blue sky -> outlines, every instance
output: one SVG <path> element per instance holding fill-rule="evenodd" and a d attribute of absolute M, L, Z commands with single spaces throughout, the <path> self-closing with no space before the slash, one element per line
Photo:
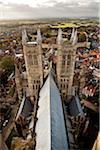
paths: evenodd
<path fill-rule="evenodd" d="M 0 0 L 0 19 L 27 19 L 25 18 L 34 19 L 38 18 L 53 17 L 91 17 L 98 17 L 99 15 L 99 0 Z"/>

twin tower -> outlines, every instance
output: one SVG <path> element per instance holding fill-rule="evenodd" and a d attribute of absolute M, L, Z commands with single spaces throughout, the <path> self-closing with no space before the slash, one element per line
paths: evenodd
<path fill-rule="evenodd" d="M 56 44 L 52 44 L 52 49 L 56 47 L 57 51 L 57 55 L 56 70 L 56 74 L 57 82 L 59 89 L 61 93 L 62 100 L 67 100 L 67 97 L 71 95 L 72 95 L 73 78 L 74 74 L 75 59 L 77 46 L 77 29 L 76 32 L 73 28 L 72 34 L 70 40 L 68 43 L 64 43 L 63 40 L 62 34 L 63 35 L 61 28 L 60 30 L 59 28 L 58 33 L 57 40 Z M 38 97 L 38 94 L 39 90 L 43 85 L 44 77 L 43 62 L 42 58 L 43 59 L 42 55 L 43 51 L 42 46 L 43 48 L 42 38 L 41 33 L 39 28 L 37 31 L 37 37 L 36 41 L 28 41 L 26 30 L 23 30 L 22 34 L 22 38 L 23 50 L 26 68 L 27 75 L 28 85 L 29 90 L 30 98 L 33 103 L 37 101 Z M 49 46 L 47 43 L 47 47 Z"/>

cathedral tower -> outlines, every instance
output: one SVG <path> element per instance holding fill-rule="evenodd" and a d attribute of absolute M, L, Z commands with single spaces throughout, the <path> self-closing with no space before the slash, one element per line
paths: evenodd
<path fill-rule="evenodd" d="M 64 100 L 66 100 L 69 95 L 70 97 L 72 90 L 73 79 L 74 73 L 75 59 L 76 51 L 76 47 L 75 45 L 77 41 L 77 31 L 74 32 L 74 29 L 72 33 L 73 35 L 71 36 L 72 40 L 71 38 L 72 44 L 70 41 L 67 45 L 63 44 L 63 39 L 61 33 L 62 33 L 60 28 L 59 30 L 58 33 L 57 43 L 58 45 L 58 52 L 57 67 L 56 66 L 57 75 L 58 85 L 60 89 L 62 98 Z"/>
<path fill-rule="evenodd" d="M 37 41 L 32 42 L 28 42 L 27 40 L 27 36 L 26 31 L 24 31 L 22 36 L 23 48 L 25 62 L 27 75 L 28 83 L 30 97 L 33 103 L 34 103 L 35 99 L 36 101 L 38 96 L 38 91 L 41 86 L 42 86 L 43 80 L 42 62 L 41 47 L 41 34 L 39 29 L 37 32 Z"/>

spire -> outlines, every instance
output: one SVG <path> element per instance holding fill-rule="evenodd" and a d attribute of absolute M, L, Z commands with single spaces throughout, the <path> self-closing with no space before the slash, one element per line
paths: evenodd
<path fill-rule="evenodd" d="M 72 42 L 74 37 L 75 32 L 75 28 L 72 29 L 71 39 L 70 37 L 70 42 Z"/>
<path fill-rule="evenodd" d="M 62 34 L 62 30 L 59 28 L 58 32 L 57 43 L 57 44 L 61 45 L 59 44 L 62 44 L 62 39 L 63 41 Z"/>
<path fill-rule="evenodd" d="M 42 41 L 41 32 L 39 28 L 37 31 L 37 43 L 39 43 L 39 45 Z"/>
<path fill-rule="evenodd" d="M 77 28 L 74 35 L 74 37 L 72 43 L 72 45 L 75 45 L 77 42 Z"/>
<path fill-rule="evenodd" d="M 22 44 L 25 44 L 26 43 L 28 39 L 27 34 L 25 29 L 23 30 L 22 31 Z"/>

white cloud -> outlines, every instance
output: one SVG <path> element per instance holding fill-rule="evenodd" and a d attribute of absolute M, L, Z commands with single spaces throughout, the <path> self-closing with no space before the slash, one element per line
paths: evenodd
<path fill-rule="evenodd" d="M 2 2 L 6 4 L 11 3 L 20 4 L 24 4 L 28 5 L 32 7 L 37 7 L 42 5 L 43 6 L 52 6 L 56 3 L 67 3 L 65 4 L 70 3 L 78 3 L 82 5 L 85 5 L 89 3 L 90 2 L 99 2 L 99 0 L 0 0 Z"/>
<path fill-rule="evenodd" d="M 8 19 L 21 18 L 19 19 L 26 18 L 35 18 L 52 17 L 71 17 L 90 16 L 94 17 L 98 16 L 98 0 L 91 0 L 85 1 L 87 0 L 4 0 L 0 0 L 0 19 Z"/>
<path fill-rule="evenodd" d="M 49 2 L 50 4 L 52 2 L 53 4 L 52 0 L 51 2 L 49 1 L 51 0 L 3 0 L 5 1 L 1 0 L 4 4 L 10 4 L 8 3 L 12 4 L 10 3 L 15 4 L 24 4 L 28 5 L 32 7 L 37 7 L 41 5 L 48 5 L 49 7 Z"/>

